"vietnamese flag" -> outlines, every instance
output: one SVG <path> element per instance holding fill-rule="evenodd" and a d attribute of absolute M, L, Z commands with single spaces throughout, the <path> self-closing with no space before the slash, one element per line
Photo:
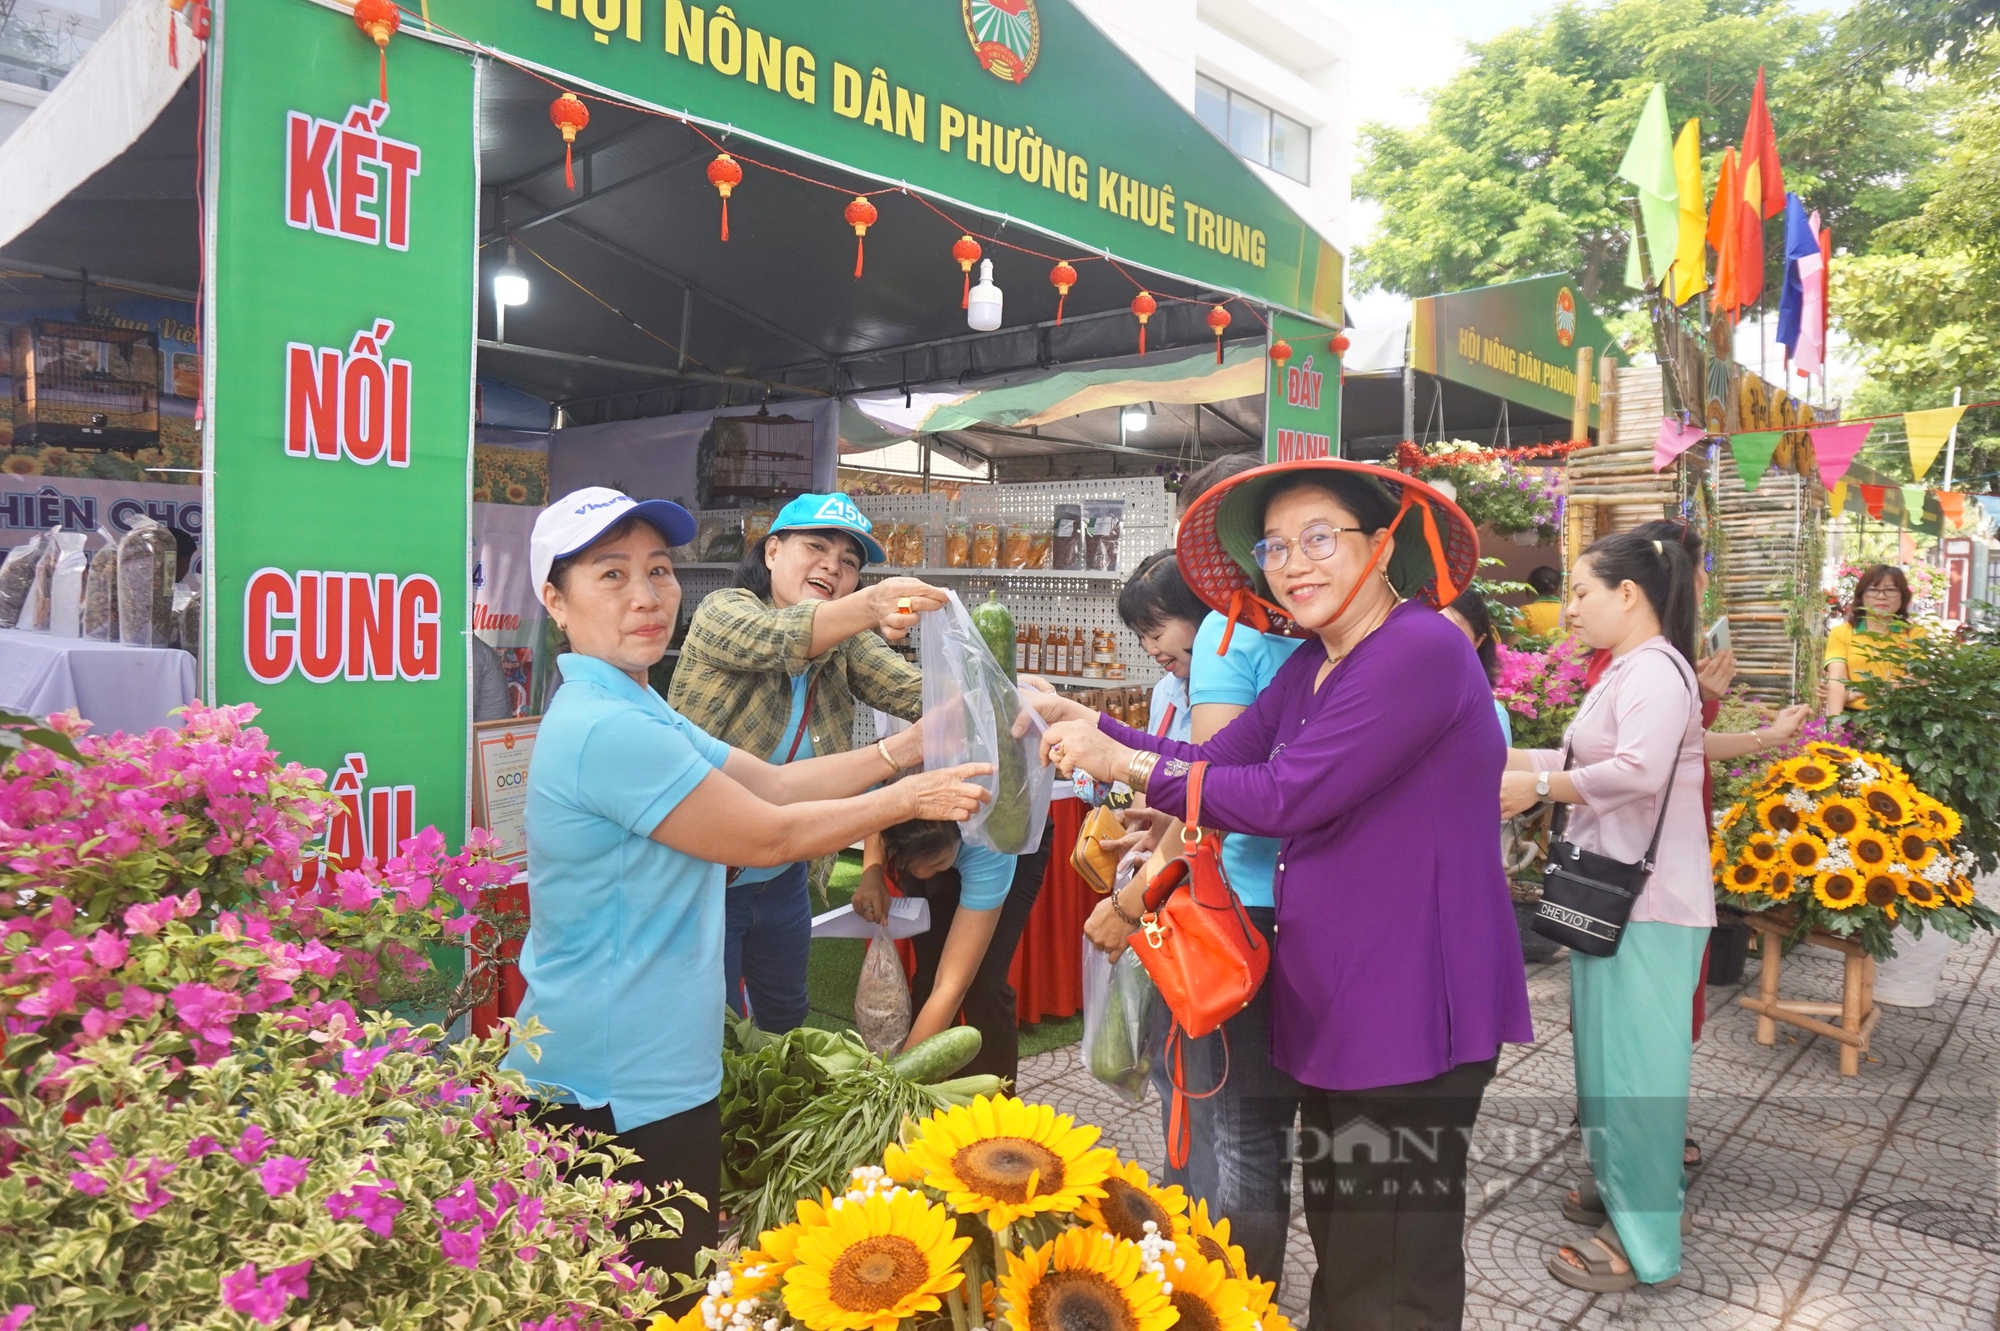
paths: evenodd
<path fill-rule="evenodd" d="M 1763 220 L 1779 216 L 1784 210 L 1785 189 L 1775 141 L 1775 131 L 1766 100 L 1764 68 L 1760 66 L 1746 123 L 1739 162 L 1743 207 L 1739 229 L 1738 296 L 1740 305 L 1754 304 L 1763 294 L 1765 258 Z"/>
<path fill-rule="evenodd" d="M 1717 253 L 1717 266 L 1712 286 L 1711 299 L 1716 309 L 1727 312 L 1736 310 L 1745 303 L 1739 296 L 1737 275 L 1741 256 L 1739 238 L 1742 209 L 1736 150 L 1732 147 L 1725 150 L 1707 223 L 1707 242 Z"/>

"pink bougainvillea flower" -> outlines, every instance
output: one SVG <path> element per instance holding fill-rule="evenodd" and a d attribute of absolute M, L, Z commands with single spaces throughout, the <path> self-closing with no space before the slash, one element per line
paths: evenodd
<path fill-rule="evenodd" d="M 447 1223 L 453 1225 L 464 1225 L 480 1220 L 481 1212 L 474 1182 L 468 1178 L 456 1188 L 436 1200 L 434 1207 L 440 1217 Z"/>
<path fill-rule="evenodd" d="M 403 1201 L 388 1195 L 394 1183 L 378 1185 L 357 1184 L 346 1191 L 329 1197 L 325 1205 L 335 1220 L 355 1220 L 384 1239 L 392 1235 L 394 1220 L 403 1208 Z"/>
<path fill-rule="evenodd" d="M 269 1149 L 271 1138 L 261 1126 L 252 1122 L 245 1129 L 237 1145 L 228 1153 L 239 1163 L 247 1167 L 260 1161 Z"/>
<path fill-rule="evenodd" d="M 26 1304 L 17 1304 L 4 1314 L 0 1314 L 0 1331 L 19 1331 L 33 1315 L 36 1310 L 34 1305 Z"/>
<path fill-rule="evenodd" d="M 290 1299 L 310 1296 L 306 1278 L 313 1264 L 309 1261 L 278 1268 L 259 1280 L 254 1262 L 222 1277 L 223 1303 L 229 1308 L 243 1314 L 264 1325 L 274 1324 L 281 1318 Z"/>
<path fill-rule="evenodd" d="M 286 1155 L 272 1156 L 264 1162 L 259 1173 L 260 1183 L 266 1194 L 274 1197 L 288 1194 L 305 1180 L 311 1162 L 309 1158 L 299 1158 Z"/>
<path fill-rule="evenodd" d="M 476 1227 L 464 1232 L 446 1230 L 440 1234 L 440 1245 L 445 1259 L 465 1269 L 477 1269 L 485 1230 Z"/>
<path fill-rule="evenodd" d="M 220 1144 L 214 1137 L 205 1134 L 194 1137 L 188 1144 L 187 1153 L 190 1159 L 197 1159 L 221 1150 Z"/>
<path fill-rule="evenodd" d="M 67 1178 L 72 1187 L 90 1196 L 101 1196 L 109 1189 L 107 1181 L 95 1175 L 80 1171 L 74 1171 Z"/>

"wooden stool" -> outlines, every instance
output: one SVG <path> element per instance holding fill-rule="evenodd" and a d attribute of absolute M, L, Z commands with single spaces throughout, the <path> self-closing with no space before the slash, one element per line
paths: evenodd
<path fill-rule="evenodd" d="M 1761 965 L 1759 995 L 1739 997 L 1739 1005 L 1758 1013 L 1757 1041 L 1765 1045 L 1775 1044 L 1777 1021 L 1836 1040 L 1841 1045 L 1840 1064 L 1842 1076 L 1857 1076 L 1861 1055 L 1866 1052 L 1880 1014 L 1873 997 L 1875 962 L 1858 943 L 1816 930 L 1805 940 L 1844 954 L 1842 1000 L 1838 1003 L 1782 1000 L 1778 996 L 1783 943 L 1797 923 L 1749 913 L 1742 922 L 1757 933 Z M 1839 1026 L 1818 1018 L 1839 1016 Z"/>

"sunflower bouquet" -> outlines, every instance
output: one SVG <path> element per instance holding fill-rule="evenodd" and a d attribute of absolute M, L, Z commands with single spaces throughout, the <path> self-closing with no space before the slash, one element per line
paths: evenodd
<path fill-rule="evenodd" d="M 1782 911 L 1797 916 L 1799 937 L 1815 929 L 1856 940 L 1877 960 L 1895 955 L 1894 934 L 1899 927 L 1918 937 L 1929 926 L 1963 942 L 1973 929 L 2000 929 L 2000 917 L 1976 897 L 1971 880 L 1975 858 L 1954 844 L 1963 827 L 1959 813 L 1916 788 L 1906 773 L 1883 755 L 1829 742 L 1813 742 L 1797 755 L 1773 764 L 1760 782 L 1719 817 L 1711 849 L 1719 902 L 1747 912 Z"/>
<path fill-rule="evenodd" d="M 1181 1188 L 1155 1188 L 1142 1167 L 1096 1145 L 1100 1132 L 1050 1108 L 1007 1097 L 982 1097 L 905 1126 L 902 1142 L 888 1146 L 881 1165 L 855 1169 L 844 1193 L 799 1201 L 795 1221 L 765 1231 L 714 1275 L 698 1303 L 671 1331 L 1087 1331 L 1091 1328 L 1162 1331 L 1291 1331 L 1273 1303 L 1277 1287 L 1248 1274 L 1242 1249 L 1230 1243 L 1229 1221 L 1210 1218 L 1204 1202 L 1191 1207 Z"/>

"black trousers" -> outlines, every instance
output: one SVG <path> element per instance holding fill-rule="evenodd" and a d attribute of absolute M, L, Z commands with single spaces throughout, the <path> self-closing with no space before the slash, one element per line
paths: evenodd
<path fill-rule="evenodd" d="M 615 1135 L 615 1144 L 635 1152 L 639 1160 L 613 1173 L 617 1181 L 643 1183 L 650 1191 L 674 1183 L 699 1196 L 705 1206 L 686 1199 L 673 1204 L 683 1223 L 679 1237 L 650 1239 L 631 1243 L 628 1255 L 648 1269 L 666 1275 L 695 1273 L 699 1251 L 719 1246 L 716 1208 L 719 1204 L 721 1165 L 719 1099 L 693 1109 L 618 1133 L 609 1106 L 587 1109 L 569 1104 L 542 1102 L 533 1111 L 534 1122 L 544 1127 L 572 1127 Z M 669 1309 L 678 1316 L 687 1312 L 700 1295 L 668 1303 Z"/>
<path fill-rule="evenodd" d="M 1497 1058 L 1458 1066 L 1428 1081 L 1346 1092 L 1305 1087 L 1301 1107 L 1305 1213 L 1318 1267 L 1310 1297 L 1311 1331 L 1459 1331 L 1463 1318 L 1465 1184 L 1471 1136 L 1485 1088 L 1495 1072 Z"/>
<path fill-rule="evenodd" d="M 981 1053 L 953 1076 L 994 1075 L 1015 1083 L 1018 1073 L 1017 995 L 1008 978 L 1012 961 L 1040 888 L 1050 855 L 1047 832 L 1035 851 L 1018 857 L 1009 893 L 1001 908 L 992 939 L 961 1003 L 966 1023 L 981 1032 Z M 908 896 L 923 896 L 930 902 L 931 928 L 911 939 L 917 962 L 912 1009 L 920 1011 L 934 987 L 950 926 L 959 906 L 960 882 L 957 870 L 951 869 L 930 879 L 899 878 L 898 890 Z"/>

